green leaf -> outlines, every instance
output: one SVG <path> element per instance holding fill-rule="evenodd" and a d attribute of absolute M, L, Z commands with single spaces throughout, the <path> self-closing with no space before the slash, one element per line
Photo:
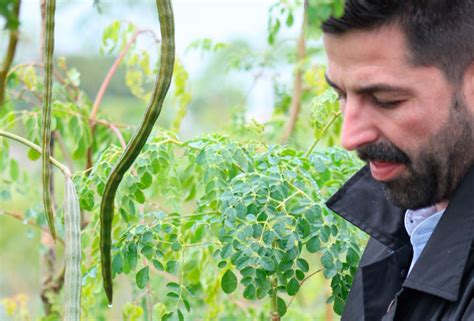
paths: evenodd
<path fill-rule="evenodd" d="M 183 298 L 182 300 L 185 307 L 188 313 L 189 312 L 191 311 L 191 307 L 189 301 L 187 301 L 187 300 Z"/>
<path fill-rule="evenodd" d="M 306 247 L 309 253 L 315 253 L 319 251 L 321 247 L 320 241 L 318 237 L 317 236 L 314 236 L 306 243 Z"/>
<path fill-rule="evenodd" d="M 174 273 L 176 270 L 177 266 L 177 262 L 173 260 L 172 261 L 168 261 L 166 265 L 166 271 L 170 273 Z"/>
<path fill-rule="evenodd" d="M 149 280 L 149 267 L 147 266 L 143 268 L 136 274 L 136 282 L 137 286 L 141 289 L 145 288 L 145 287 Z"/>
<path fill-rule="evenodd" d="M 118 274 L 122 272 L 123 268 L 123 259 L 121 254 L 119 253 L 120 254 L 115 255 L 112 261 L 112 270 L 114 274 Z"/>
<path fill-rule="evenodd" d="M 327 251 L 322 255 L 321 260 L 321 264 L 322 264 L 324 268 L 323 273 L 326 278 L 329 279 L 333 277 L 337 274 L 337 271 L 336 266 L 334 262 L 334 258 L 331 252 Z"/>
<path fill-rule="evenodd" d="M 170 320 L 173 314 L 173 312 L 170 312 L 163 314 L 161 318 L 161 321 L 166 321 Z"/>
<path fill-rule="evenodd" d="M 80 200 L 80 204 L 81 208 L 87 211 L 92 211 L 92 210 L 94 206 L 94 196 L 93 192 L 89 191 L 88 191 L 84 194 L 83 194 Z"/>
<path fill-rule="evenodd" d="M 152 160 L 151 164 L 152 168 L 152 172 L 155 174 L 157 174 L 160 170 L 160 163 L 159 159 L 156 158 Z"/>
<path fill-rule="evenodd" d="M 287 291 L 288 295 L 293 296 L 299 291 L 300 284 L 299 283 L 297 279 L 293 278 L 288 282 L 287 287 Z"/>
<path fill-rule="evenodd" d="M 249 284 L 245 289 L 243 293 L 243 297 L 249 300 L 254 300 L 256 297 L 256 289 L 254 285 L 253 284 Z"/>
<path fill-rule="evenodd" d="M 304 272 L 308 272 L 309 270 L 309 265 L 307 261 L 301 258 L 300 258 L 298 259 L 297 260 L 297 266 Z"/>
<path fill-rule="evenodd" d="M 142 236 L 140 242 L 144 244 L 152 244 L 153 240 L 153 233 L 150 231 L 146 231 Z"/>
<path fill-rule="evenodd" d="M 305 277 L 305 276 L 304 272 L 300 270 L 296 270 L 295 273 L 296 278 L 300 281 L 302 281 Z"/>
<path fill-rule="evenodd" d="M 287 17 L 286 22 L 287 27 L 291 27 L 293 24 L 294 18 L 292 13 L 290 12 Z"/>
<path fill-rule="evenodd" d="M 336 296 L 334 300 L 334 302 L 333 309 L 336 314 L 341 315 L 343 315 L 342 314 L 344 307 L 345 304 L 343 299 L 338 296 Z"/>
<path fill-rule="evenodd" d="M 230 270 L 227 270 L 224 274 L 221 281 L 221 286 L 223 290 L 226 294 L 229 294 L 235 291 L 237 287 L 237 278 L 234 273 Z"/>
<path fill-rule="evenodd" d="M 288 270 L 283 273 L 283 277 L 286 279 L 288 279 L 292 277 L 293 277 L 293 276 L 295 273 L 295 271 L 291 269 L 289 270 Z"/>
<path fill-rule="evenodd" d="M 18 179 L 19 175 L 19 168 L 18 163 L 16 160 L 12 159 L 10 161 L 10 176 L 13 181 L 15 181 Z"/>
<path fill-rule="evenodd" d="M 128 249 L 126 256 L 127 256 L 127 261 L 129 266 L 131 270 L 134 270 L 137 264 L 137 248 L 135 244 L 134 243 L 130 243 L 132 244 L 129 244 Z"/>
<path fill-rule="evenodd" d="M 141 190 L 137 189 L 137 190 L 134 194 L 135 199 L 138 203 L 143 204 L 145 203 L 145 196 L 143 192 Z"/>
<path fill-rule="evenodd" d="M 177 309 L 177 312 L 179 321 L 184 321 L 184 317 L 183 314 L 180 309 Z"/>
<path fill-rule="evenodd" d="M 277 297 L 277 307 L 278 313 L 280 317 L 284 316 L 286 314 L 287 310 L 286 302 L 280 297 Z"/>
<path fill-rule="evenodd" d="M 154 249 L 150 246 L 146 246 L 142 248 L 141 253 L 149 260 L 153 257 L 154 253 Z"/>
<path fill-rule="evenodd" d="M 359 254 L 351 247 L 349 247 L 348 251 L 347 249 L 346 260 L 350 265 L 355 266 L 357 265 L 360 259 Z"/>
<path fill-rule="evenodd" d="M 331 232 L 331 228 L 327 225 L 325 225 L 321 230 L 320 237 L 321 235 L 321 241 L 325 242 L 324 243 L 328 242 Z"/>
<path fill-rule="evenodd" d="M 273 259 L 268 257 L 263 257 L 261 261 L 262 268 L 267 271 L 271 272 L 275 271 L 276 267 L 276 265 Z"/>
<path fill-rule="evenodd" d="M 41 157 L 41 153 L 40 153 L 35 150 L 30 148 L 28 151 L 28 155 L 27 153 L 29 159 L 34 161 L 35 160 L 39 159 Z"/>
<path fill-rule="evenodd" d="M 312 206 L 305 214 L 305 216 L 309 223 L 316 223 L 321 216 L 321 209 L 319 206 L 315 205 L 316 206 Z"/>
<path fill-rule="evenodd" d="M 171 291 L 166 294 L 166 295 L 171 298 L 177 299 L 179 298 L 179 294 L 178 294 L 174 292 Z"/>
<path fill-rule="evenodd" d="M 160 271 L 164 271 L 164 267 L 158 260 L 154 259 L 152 262 L 155 268 Z"/>
<path fill-rule="evenodd" d="M 291 269 L 293 265 L 293 261 L 281 261 L 279 264 L 279 269 L 282 271 L 286 271 Z"/>
<path fill-rule="evenodd" d="M 178 283 L 174 282 L 169 282 L 165 285 L 170 289 L 175 291 L 179 291 L 181 288 L 181 287 Z"/>
<path fill-rule="evenodd" d="M 140 183 L 140 188 L 145 189 L 149 188 L 152 184 L 153 180 L 152 176 L 147 172 L 146 172 L 141 176 Z"/>
<path fill-rule="evenodd" d="M 181 250 L 182 248 L 181 244 L 177 241 L 173 243 L 171 247 L 172 250 L 176 252 Z"/>
<path fill-rule="evenodd" d="M 324 268 L 329 269 L 333 267 L 334 265 L 333 261 L 333 257 L 331 253 L 332 252 L 327 251 L 322 255 L 321 260 L 321 264 L 322 264 Z"/>

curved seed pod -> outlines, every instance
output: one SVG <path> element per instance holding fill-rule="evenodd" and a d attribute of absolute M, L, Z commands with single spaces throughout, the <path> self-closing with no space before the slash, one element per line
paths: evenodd
<path fill-rule="evenodd" d="M 106 183 L 100 209 L 100 232 L 101 264 L 103 281 L 104 287 L 109 303 L 112 303 L 113 295 L 111 262 L 111 245 L 112 239 L 111 234 L 114 211 L 114 200 L 116 192 L 125 172 L 129 169 L 132 164 L 145 144 L 150 133 L 161 111 L 163 102 L 169 87 L 172 77 L 174 62 L 174 21 L 172 8 L 170 0 L 156 0 L 160 23 L 161 35 L 161 46 L 160 67 L 155 84 L 155 87 L 140 126 L 134 134 L 127 146 L 124 152 L 111 172 Z"/>
<path fill-rule="evenodd" d="M 42 173 L 43 199 L 44 209 L 51 234 L 54 240 L 56 239 L 56 235 L 54 223 L 54 215 L 50 192 L 50 183 L 51 171 L 49 162 L 51 151 L 50 152 L 51 132 L 50 128 L 51 124 L 51 107 L 52 85 L 52 64 L 54 48 L 54 20 L 56 1 L 54 0 L 46 0 L 46 17 L 45 28 L 46 32 L 44 50 L 45 63 L 44 68 L 44 82 L 43 97 L 42 120 Z"/>
<path fill-rule="evenodd" d="M 64 212 L 65 238 L 65 273 L 64 296 L 65 309 L 64 312 L 64 321 L 80 321 L 81 303 L 81 240 L 80 215 L 80 207 L 76 191 L 73 183 L 70 177 L 66 177 L 65 196 L 63 208 Z"/>

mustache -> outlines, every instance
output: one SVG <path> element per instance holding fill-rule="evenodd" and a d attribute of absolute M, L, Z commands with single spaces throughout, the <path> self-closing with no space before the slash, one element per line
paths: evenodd
<path fill-rule="evenodd" d="M 366 162 L 375 161 L 381 161 L 398 163 L 405 164 L 410 164 L 410 159 L 408 155 L 397 147 L 387 142 L 377 142 L 379 143 L 368 144 L 356 150 L 357 154 L 360 159 Z"/>

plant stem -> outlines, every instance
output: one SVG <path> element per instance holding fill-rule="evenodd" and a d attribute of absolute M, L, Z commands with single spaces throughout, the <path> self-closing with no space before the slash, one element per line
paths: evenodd
<path fill-rule="evenodd" d="M 320 269 L 313 272 L 306 277 L 302 280 L 299 286 L 301 289 L 301 287 L 308 279 L 322 271 L 322 269 Z M 287 306 L 287 308 L 288 310 L 293 301 L 295 297 L 296 296 L 292 296 Z"/>
<path fill-rule="evenodd" d="M 19 36 L 19 32 L 18 28 L 10 30 L 9 41 L 6 54 L 3 63 L 2 67 L 0 70 L 0 108 L 4 101 L 5 90 L 6 84 L 7 75 L 14 58 L 18 41 Z M 13 9 L 13 13 L 18 20 L 19 18 L 19 14 L 20 10 L 21 0 L 17 0 Z"/>
<path fill-rule="evenodd" d="M 42 153 L 42 149 L 37 145 L 30 141 L 22 137 L 6 131 L 0 130 L 0 136 L 6 137 L 16 141 L 26 146 L 27 146 L 41 154 Z M 57 160 L 52 157 L 51 156 L 49 160 L 52 165 L 56 167 L 63 173 L 65 177 L 70 177 L 72 176 L 68 168 Z"/>
<path fill-rule="evenodd" d="M 275 276 L 272 279 L 272 285 L 273 289 L 271 297 L 271 314 L 270 312 L 271 321 L 280 321 L 281 318 L 278 311 L 278 306 L 277 302 L 278 298 L 277 294 L 278 294 L 277 288 L 278 284 L 278 281 Z"/>
<path fill-rule="evenodd" d="M 305 158 L 308 158 L 316 146 L 322 138 L 323 137 L 325 133 L 339 116 L 341 115 L 341 111 L 337 111 L 337 112 L 333 114 L 332 118 L 327 122 L 325 126 L 321 131 L 320 133 L 311 146 L 305 155 Z"/>

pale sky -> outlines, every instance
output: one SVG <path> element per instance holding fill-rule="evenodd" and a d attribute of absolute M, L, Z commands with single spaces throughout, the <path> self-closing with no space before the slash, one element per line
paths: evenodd
<path fill-rule="evenodd" d="M 173 0 L 173 4 L 175 19 L 177 55 L 190 73 L 191 77 L 198 74 L 203 63 L 202 57 L 197 53 L 189 53 L 185 54 L 185 50 L 193 40 L 209 38 L 215 41 L 225 42 L 237 38 L 244 38 L 257 47 L 265 47 L 267 34 L 268 12 L 271 5 L 278 0 Z M 99 0 L 104 9 L 101 15 L 93 6 L 93 0 L 57 0 L 55 36 L 55 55 L 98 55 L 103 29 L 115 20 L 124 20 L 133 22 L 138 28 L 160 30 L 154 0 L 140 1 L 139 5 L 129 6 L 130 1 L 118 0 Z M 17 61 L 27 62 L 39 59 L 40 20 L 39 5 L 40 0 L 23 0 L 21 9 L 22 37 L 17 54 Z M 271 82 L 263 80 L 258 83 L 249 98 L 250 116 L 262 121 L 270 117 L 271 111 L 268 106 L 273 106 L 273 96 Z M 6 33 L 2 33 L 3 37 L 0 41 L 0 50 L 6 46 Z M 297 29 L 287 33 L 292 37 L 296 37 Z"/>
<path fill-rule="evenodd" d="M 175 17 L 176 33 L 176 40 L 178 53 L 186 48 L 191 41 L 206 37 L 218 41 L 225 41 L 231 38 L 244 37 L 253 42 L 265 41 L 268 7 L 277 0 L 174 0 L 173 5 Z M 84 49 L 91 50 L 96 49 L 103 29 L 115 19 L 131 21 L 141 28 L 149 28 L 158 30 L 158 22 L 154 1 L 141 1 L 142 4 L 131 7 L 127 5 L 128 1 L 110 1 L 100 0 L 101 4 L 104 8 L 104 12 L 100 15 L 92 5 L 94 0 L 58 0 L 56 22 L 56 53 L 61 54 L 77 53 Z M 28 47 L 36 45 L 39 38 L 39 25 L 40 21 L 39 8 L 39 0 L 23 0 L 21 14 L 22 28 L 26 32 L 24 42 Z M 21 53 L 28 56 L 34 54 L 30 49 L 28 53 Z M 122 2 L 123 6 L 118 5 Z"/>

